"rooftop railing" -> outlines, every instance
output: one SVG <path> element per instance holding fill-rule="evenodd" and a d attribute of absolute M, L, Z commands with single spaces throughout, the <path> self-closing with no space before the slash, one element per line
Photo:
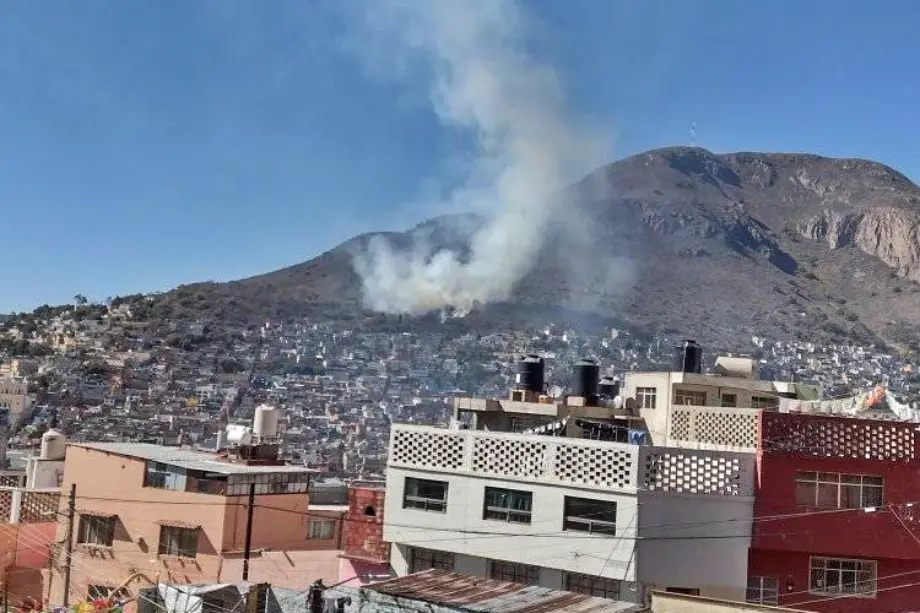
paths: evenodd
<path fill-rule="evenodd" d="M 609 489 L 633 492 L 640 490 L 730 496 L 753 496 L 754 455 L 694 449 L 644 446 L 569 438 L 401 425 L 394 425 L 391 431 L 389 463 L 391 467 L 566 486 Z"/>

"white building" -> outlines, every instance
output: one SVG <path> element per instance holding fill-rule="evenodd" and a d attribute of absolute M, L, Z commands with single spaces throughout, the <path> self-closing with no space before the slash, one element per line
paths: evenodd
<path fill-rule="evenodd" d="M 744 600 L 754 492 L 754 456 L 750 454 L 656 447 L 559 437 L 395 425 L 391 432 L 384 538 L 394 544 L 391 563 L 400 576 L 432 567 L 627 600 L 641 601 L 649 588 L 690 591 L 704 595 Z"/>

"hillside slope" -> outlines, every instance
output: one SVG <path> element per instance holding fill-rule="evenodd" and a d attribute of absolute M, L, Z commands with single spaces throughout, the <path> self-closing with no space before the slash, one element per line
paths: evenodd
<path fill-rule="evenodd" d="M 668 148 L 636 155 L 598 169 L 567 190 L 567 202 L 530 274 L 514 288 L 514 304 L 496 305 L 477 314 L 468 322 L 482 327 L 501 314 L 502 324 L 513 323 L 517 312 L 548 317 L 559 309 L 611 318 L 648 330 L 666 330 L 720 341 L 755 334 L 783 337 L 908 341 L 920 328 L 920 189 L 898 172 L 875 162 L 826 158 L 803 154 L 741 153 L 718 155 L 696 148 Z M 163 315 L 189 315 L 244 320 L 308 315 L 337 318 L 361 315 L 361 284 L 351 265 L 353 252 L 360 251 L 374 235 L 361 235 L 303 264 L 233 283 L 186 285 L 162 297 Z M 407 232 L 384 234 L 395 245 L 464 248 L 467 236 L 483 221 L 471 215 L 431 219 Z"/>

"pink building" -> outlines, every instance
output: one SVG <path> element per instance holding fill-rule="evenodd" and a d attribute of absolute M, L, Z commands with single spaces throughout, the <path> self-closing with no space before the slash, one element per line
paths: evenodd
<path fill-rule="evenodd" d="M 320 577 L 327 583 L 338 580 L 338 565 L 330 562 L 337 559 L 339 524 L 330 538 L 328 525 L 315 524 L 308 508 L 309 471 L 303 467 L 287 466 L 277 460 L 277 447 L 270 445 L 248 447 L 248 460 L 184 449 L 139 443 L 85 443 L 68 445 L 62 488 L 60 512 L 66 512 L 70 484 L 76 485 L 76 515 L 70 601 L 110 590 L 136 572 L 150 580 L 180 584 L 194 582 L 238 582 L 243 580 L 243 555 L 246 541 L 249 491 L 254 486 L 255 498 L 251 535 L 250 581 L 269 582 L 278 587 L 304 588 Z M 52 603 L 63 602 L 64 557 L 56 554 L 47 590 Z M 66 538 L 66 521 L 62 521 L 56 538 L 60 543 Z"/>

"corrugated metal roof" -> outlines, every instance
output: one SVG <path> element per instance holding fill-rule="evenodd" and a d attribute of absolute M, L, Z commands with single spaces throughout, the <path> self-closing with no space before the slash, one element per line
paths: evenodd
<path fill-rule="evenodd" d="M 96 442 L 69 443 L 70 446 L 81 447 L 109 453 L 152 461 L 193 470 L 223 474 L 263 474 L 286 473 L 308 473 L 312 471 L 304 467 L 283 465 L 275 466 L 235 464 L 219 460 L 214 454 L 192 450 L 146 443 Z"/>
<path fill-rule="evenodd" d="M 435 569 L 365 586 L 360 589 L 403 599 L 414 599 L 442 606 L 483 613 L 624 613 L 641 610 L 641 606 L 631 603 L 539 587 L 482 578 Z"/>

